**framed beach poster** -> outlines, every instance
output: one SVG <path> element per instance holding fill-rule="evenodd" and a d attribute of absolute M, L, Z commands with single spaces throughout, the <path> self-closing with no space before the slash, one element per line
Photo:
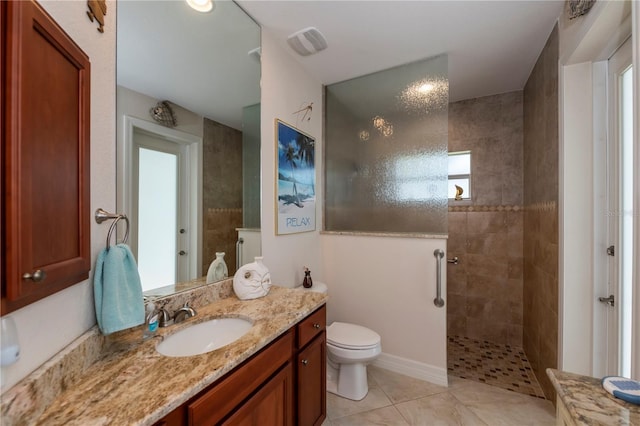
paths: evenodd
<path fill-rule="evenodd" d="M 275 125 L 277 146 L 276 161 L 277 170 L 276 185 L 276 235 L 315 231 L 316 213 L 315 174 L 315 139 L 276 118 Z"/>

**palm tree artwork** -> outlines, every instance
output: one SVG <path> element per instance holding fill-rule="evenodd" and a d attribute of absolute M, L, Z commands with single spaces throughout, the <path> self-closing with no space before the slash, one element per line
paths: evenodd
<path fill-rule="evenodd" d="M 292 143 L 286 147 L 285 156 L 286 160 L 290 163 L 291 167 L 291 178 L 293 185 L 293 191 L 295 199 L 295 206 L 302 207 L 299 196 L 297 190 L 296 182 L 294 172 L 294 170 L 297 166 L 295 160 L 299 158 L 299 154 L 296 150 Z"/>
<path fill-rule="evenodd" d="M 285 227 L 292 232 L 303 232 L 304 230 L 315 229 L 315 140 L 311 137 L 290 126 L 278 120 L 277 124 L 278 162 L 277 198 L 279 219 L 283 221 Z"/>

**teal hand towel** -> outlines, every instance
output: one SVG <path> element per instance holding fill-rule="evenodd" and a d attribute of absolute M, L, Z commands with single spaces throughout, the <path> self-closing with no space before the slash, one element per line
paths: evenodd
<path fill-rule="evenodd" d="M 102 251 L 97 258 L 94 279 L 94 296 L 97 321 L 101 332 L 106 335 L 144 323 L 144 306 L 141 283 L 135 259 L 129 247 L 125 244 L 118 244 Z"/>

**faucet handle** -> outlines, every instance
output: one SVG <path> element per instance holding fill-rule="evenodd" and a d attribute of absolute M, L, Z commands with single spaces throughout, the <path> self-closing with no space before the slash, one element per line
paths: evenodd
<path fill-rule="evenodd" d="M 193 307 L 189 306 L 189 301 L 185 302 L 185 303 L 183 308 L 189 311 L 191 315 L 192 316 L 198 315 L 197 314 L 197 312 Z"/>
<path fill-rule="evenodd" d="M 183 307 L 177 310 L 174 314 L 173 320 L 176 324 L 181 322 L 196 315 L 197 313 L 194 308 L 190 307 L 188 303 L 189 302 L 186 302 Z"/>
<path fill-rule="evenodd" d="M 172 324 L 173 324 L 174 320 L 173 319 L 167 310 L 163 308 L 162 307 L 159 311 L 159 327 L 166 327 Z"/>

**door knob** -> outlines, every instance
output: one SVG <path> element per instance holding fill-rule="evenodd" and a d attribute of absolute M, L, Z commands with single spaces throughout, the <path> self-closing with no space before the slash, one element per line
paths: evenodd
<path fill-rule="evenodd" d="M 182 256 L 186 255 L 187 254 L 186 251 L 182 250 L 177 253 Z"/>

